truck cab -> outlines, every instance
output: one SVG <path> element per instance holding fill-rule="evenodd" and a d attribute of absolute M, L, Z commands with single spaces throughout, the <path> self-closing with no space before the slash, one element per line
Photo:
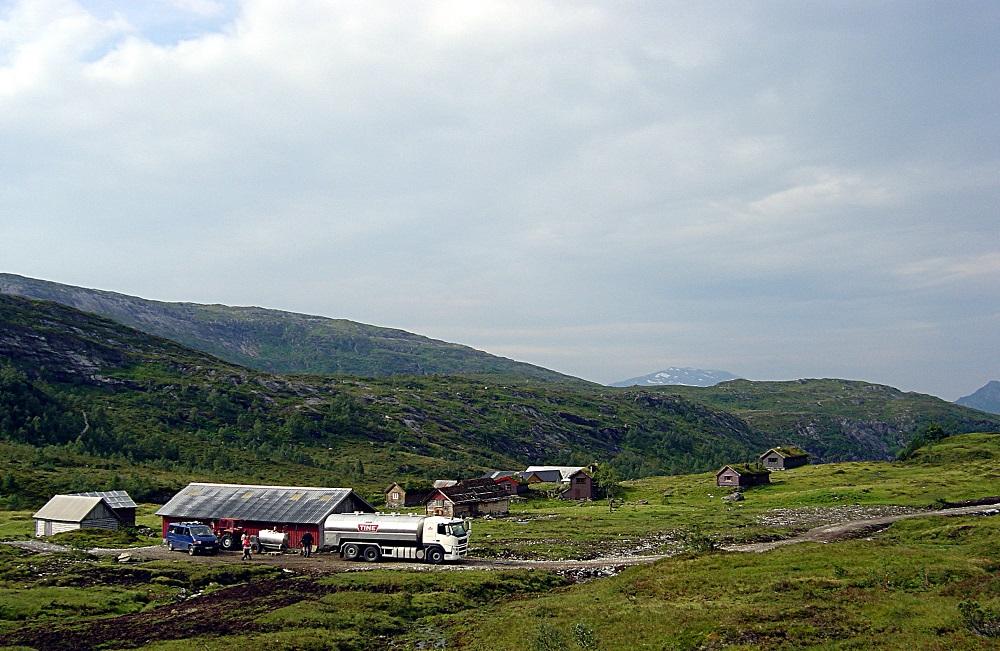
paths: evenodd
<path fill-rule="evenodd" d="M 469 535 L 469 522 L 437 516 L 432 516 L 425 519 L 422 538 L 424 547 L 428 549 L 428 558 L 431 562 L 450 561 L 462 560 L 467 555 Z M 444 557 L 439 560 L 431 558 L 434 546 L 440 547 Z"/>

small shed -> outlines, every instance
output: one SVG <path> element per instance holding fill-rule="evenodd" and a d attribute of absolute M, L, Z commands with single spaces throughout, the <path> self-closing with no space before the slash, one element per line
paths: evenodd
<path fill-rule="evenodd" d="M 717 472 L 716 477 L 718 486 L 727 487 L 747 487 L 771 483 L 769 477 L 770 473 L 767 469 L 755 467 L 747 465 L 725 465 Z"/>
<path fill-rule="evenodd" d="M 83 529 L 103 529 L 116 530 L 119 526 L 119 520 L 111 508 L 101 497 L 70 495 L 55 495 L 38 511 L 33 515 L 35 536 L 47 536 L 68 531 Z"/>
<path fill-rule="evenodd" d="M 779 446 L 770 449 L 759 456 L 760 463 L 766 468 L 770 470 L 785 470 L 809 464 L 809 454 L 800 448 L 793 446 Z"/>
<path fill-rule="evenodd" d="M 122 527 L 135 527 L 137 505 L 125 490 L 112 490 L 110 491 L 95 491 L 72 494 L 76 496 L 95 497 L 101 497 L 116 515 Z"/>
<path fill-rule="evenodd" d="M 567 476 L 568 486 L 560 495 L 560 499 L 579 500 L 593 499 L 594 495 L 594 486 L 592 477 L 582 468 Z"/>
<path fill-rule="evenodd" d="M 162 517 L 163 537 L 171 523 L 189 521 L 203 522 L 217 530 L 225 528 L 238 528 L 253 535 L 264 529 L 279 530 L 289 534 L 289 547 L 298 547 L 303 533 L 310 532 L 317 549 L 324 547 L 324 522 L 332 513 L 375 512 L 375 508 L 350 488 L 299 487 L 202 483 L 190 483 L 155 513 Z"/>
<path fill-rule="evenodd" d="M 401 483 L 395 482 L 384 490 L 386 508 L 399 508 L 419 506 L 425 503 L 426 500 L 432 491 L 428 490 L 407 490 Z"/>
<path fill-rule="evenodd" d="M 509 511 L 510 495 L 506 489 L 487 478 L 464 480 L 453 486 L 438 488 L 428 498 L 426 504 L 426 514 L 431 515 L 438 515 L 455 518 L 505 514 Z"/>

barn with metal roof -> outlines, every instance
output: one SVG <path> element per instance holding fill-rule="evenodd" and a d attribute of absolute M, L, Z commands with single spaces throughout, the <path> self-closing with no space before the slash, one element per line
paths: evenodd
<path fill-rule="evenodd" d="M 197 521 L 208 524 L 217 530 L 238 529 L 254 534 L 262 529 L 274 529 L 289 533 L 289 544 L 295 548 L 305 531 L 310 531 L 318 548 L 323 546 L 323 522 L 332 513 L 375 512 L 375 508 L 350 488 L 297 487 L 231 484 L 190 483 L 155 513 L 162 518 L 164 536 L 169 525 L 174 522 Z"/>
<path fill-rule="evenodd" d="M 33 514 L 36 536 L 47 536 L 72 530 L 97 528 L 116 530 L 120 522 L 109 506 L 100 496 L 55 495 L 40 510 Z"/>

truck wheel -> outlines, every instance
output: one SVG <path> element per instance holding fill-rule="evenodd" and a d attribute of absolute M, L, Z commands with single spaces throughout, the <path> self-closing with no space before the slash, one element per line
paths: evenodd
<path fill-rule="evenodd" d="M 194 546 L 195 545 L 189 545 L 187 551 L 190 556 L 194 556 L 196 554 L 196 550 Z"/>
<path fill-rule="evenodd" d="M 228 551 L 233 549 L 235 545 L 235 541 L 234 536 L 228 533 L 223 535 L 220 541 L 220 544 L 222 548 Z"/>
<path fill-rule="evenodd" d="M 342 551 L 343 557 L 347 560 L 356 560 L 360 554 L 360 550 L 358 545 L 354 543 L 348 543 L 343 546 Z"/>
<path fill-rule="evenodd" d="M 437 547 L 429 548 L 426 554 L 427 561 L 432 564 L 438 564 L 442 563 L 444 559 L 444 555 L 442 550 Z"/>
<path fill-rule="evenodd" d="M 367 562 L 378 562 L 381 556 L 380 550 L 374 546 L 366 546 L 363 551 L 363 559 Z"/>

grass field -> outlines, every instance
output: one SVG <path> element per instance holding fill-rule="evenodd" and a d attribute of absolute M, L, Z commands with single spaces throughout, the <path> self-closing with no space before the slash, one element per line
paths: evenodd
<path fill-rule="evenodd" d="M 625 503 L 609 513 L 607 503 L 572 504 L 538 497 L 518 504 L 510 518 L 476 522 L 473 535 L 477 553 L 545 558 L 576 558 L 626 552 L 648 554 L 665 548 L 681 553 L 652 565 L 631 568 L 614 577 L 573 585 L 568 578 L 543 570 L 426 572 L 422 568 L 316 575 L 251 564 L 191 563 L 186 557 L 124 565 L 78 552 L 38 554 L 0 545 L 0 645 L 27 645 L 35 648 L 270 649 L 389 649 L 486 648 L 534 651 L 639 649 L 974 649 L 997 648 L 1000 631 L 1000 517 L 922 518 L 900 522 L 868 539 L 790 546 L 762 554 L 692 551 L 690 531 L 725 541 L 771 537 L 810 526 L 809 519 L 781 521 L 774 513 L 832 517 L 865 508 L 918 507 L 1000 494 L 1000 434 L 958 435 L 922 450 L 906 463 L 853 463 L 806 467 L 774 475 L 774 485 L 747 491 L 744 503 L 726 504 L 711 474 L 653 478 L 626 483 Z M 4 537 L 27 537 L 31 512 L 0 512 L 0 531 Z M 64 540 L 85 548 L 105 532 L 71 532 Z M 158 527 L 154 504 L 141 506 L 138 523 Z"/>
<path fill-rule="evenodd" d="M 607 502 L 575 503 L 535 498 L 512 505 L 512 517 L 474 523 L 473 553 L 486 556 L 537 558 L 589 558 L 639 550 L 646 553 L 676 549 L 679 536 L 694 529 L 728 543 L 779 537 L 807 528 L 825 520 L 851 519 L 851 514 L 882 506 L 929 508 L 948 502 L 1000 495 L 1000 434 L 959 435 L 921 450 L 908 462 L 866 462 L 814 465 L 771 474 L 771 485 L 746 490 L 744 502 L 729 503 L 721 500 L 730 490 L 716 487 L 714 473 L 650 478 L 624 483 L 624 503 L 610 513 Z M 809 510 L 808 517 L 771 517 L 780 509 Z"/>
<path fill-rule="evenodd" d="M 897 523 L 874 539 L 798 545 L 763 554 L 717 553 L 673 558 L 628 570 L 616 577 L 571 588 L 549 596 L 506 602 L 455 624 L 451 641 L 460 648 L 484 648 L 541 650 L 582 649 L 776 649 L 785 648 L 864 649 L 983 649 L 1000 647 L 1000 641 L 976 635 L 964 621 L 958 604 L 973 600 L 996 618 L 1000 610 L 1000 563 L 995 542 L 1000 538 L 1000 518 L 957 518 L 929 517 Z"/>

